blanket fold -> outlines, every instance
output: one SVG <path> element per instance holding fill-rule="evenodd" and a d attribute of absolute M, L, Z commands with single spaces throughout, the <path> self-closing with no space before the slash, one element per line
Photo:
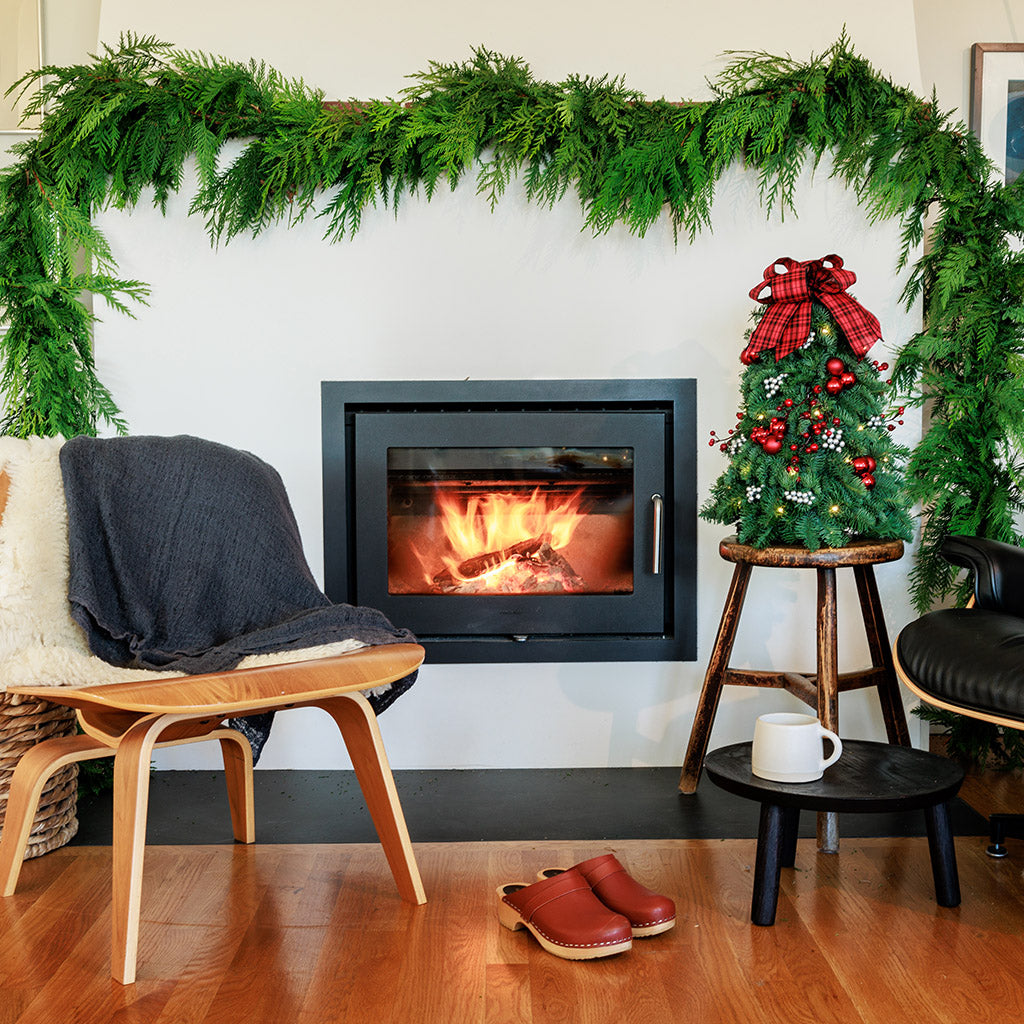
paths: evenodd
<path fill-rule="evenodd" d="M 86 634 L 91 652 L 118 667 L 175 670 L 192 674 L 230 670 L 246 655 L 295 650 L 352 639 L 368 645 L 415 641 L 410 632 L 396 628 L 378 610 L 333 603 L 319 589 L 305 559 L 297 524 L 279 473 L 255 455 L 184 434 L 176 437 L 72 438 L 59 451 L 68 516 L 71 614 Z M 269 715 L 231 722 L 248 734 L 257 758 L 269 731 Z M 378 714 L 414 683 L 415 674 L 367 697 Z"/>

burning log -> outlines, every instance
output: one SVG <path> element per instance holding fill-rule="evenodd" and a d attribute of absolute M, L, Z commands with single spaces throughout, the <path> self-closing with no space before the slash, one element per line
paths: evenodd
<path fill-rule="evenodd" d="M 474 593 L 492 589 L 496 592 L 524 593 L 531 592 L 563 592 L 583 589 L 583 582 L 570 565 L 551 545 L 551 533 L 545 533 L 500 549 L 473 557 L 460 562 L 454 572 L 446 569 L 432 576 L 434 585 L 441 593 L 466 592 Z M 514 579 L 504 580 L 489 585 L 480 578 L 505 563 L 523 570 L 514 574 Z"/>
<path fill-rule="evenodd" d="M 434 584 L 443 587 L 456 584 L 461 580 L 472 579 L 482 575 L 489 570 L 517 556 L 528 557 L 537 553 L 543 545 L 550 543 L 551 533 L 545 533 L 533 538 L 518 542 L 506 548 L 471 557 L 459 563 L 456 576 L 447 568 L 433 577 Z"/>

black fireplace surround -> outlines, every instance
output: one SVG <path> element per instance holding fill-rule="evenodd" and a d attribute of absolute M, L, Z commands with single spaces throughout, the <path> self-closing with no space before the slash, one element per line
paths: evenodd
<path fill-rule="evenodd" d="M 495 662 L 687 661 L 696 659 L 696 560 L 695 381 L 687 379 L 424 381 L 322 382 L 322 410 L 325 589 L 331 600 L 373 606 L 418 636 L 433 663 Z"/>

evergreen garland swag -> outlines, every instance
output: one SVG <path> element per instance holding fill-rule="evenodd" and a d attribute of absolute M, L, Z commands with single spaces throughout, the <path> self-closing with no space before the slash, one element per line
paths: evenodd
<path fill-rule="evenodd" d="M 930 402 L 931 427 L 907 464 L 906 502 L 923 507 L 923 538 L 911 581 L 921 609 L 954 587 L 953 570 L 937 554 L 947 533 L 975 533 L 1014 542 L 1014 516 L 1022 511 L 1020 446 L 1024 409 L 1020 380 L 1024 343 L 1024 257 L 1010 245 L 1024 230 L 1021 184 L 998 184 L 975 138 L 935 105 L 881 76 L 842 39 L 807 62 L 761 53 L 734 54 L 708 102 L 683 104 L 646 99 L 617 79 L 573 76 L 558 84 L 536 81 L 523 61 L 480 49 L 465 64 L 431 64 L 396 101 L 325 104 L 323 95 L 264 66 L 179 50 L 151 38 L 128 35 L 83 66 L 45 68 L 24 78 L 15 88 L 37 91 L 27 113 L 44 113 L 40 134 L 17 147 L 17 163 L 0 171 L 0 309 L 9 328 L 0 340 L 0 390 L 5 408 L 4 431 L 17 435 L 94 433 L 102 423 L 124 430 L 115 402 L 96 374 L 90 343 L 93 315 L 81 299 L 87 293 L 124 313 L 147 296 L 146 284 L 118 277 L 115 255 L 90 218 L 97 208 L 130 209 L 144 198 L 162 207 L 181 188 L 185 161 L 194 158 L 201 183 L 190 208 L 203 217 L 214 244 L 314 215 L 323 219 L 326 240 L 336 242 L 358 231 L 364 211 L 380 203 L 397 211 L 405 196 L 455 187 L 475 173 L 477 191 L 494 207 L 516 175 L 530 200 L 551 206 L 572 189 L 587 227 L 599 234 L 620 223 L 641 237 L 666 215 L 675 235 L 691 241 L 709 225 L 715 184 L 737 159 L 756 173 L 765 209 L 792 210 L 799 171 L 830 153 L 834 174 L 854 190 L 870 222 L 896 216 L 903 231 L 899 270 L 923 238 L 925 213 L 935 215 L 930 249 L 912 269 L 904 299 L 923 298 L 927 328 L 904 344 L 891 376 L 909 406 Z M 223 147 L 232 139 L 246 140 L 239 156 L 228 160 Z"/>

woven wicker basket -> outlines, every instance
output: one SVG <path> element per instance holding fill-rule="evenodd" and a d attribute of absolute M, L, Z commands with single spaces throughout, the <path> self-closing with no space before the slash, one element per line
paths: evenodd
<path fill-rule="evenodd" d="M 5 814 L 11 779 L 15 768 L 22 755 L 32 746 L 44 739 L 74 734 L 76 730 L 75 710 L 31 697 L 0 693 L 0 821 Z M 49 779 L 41 796 L 25 854 L 26 858 L 36 857 L 66 844 L 78 832 L 77 793 L 78 764 L 71 764 L 59 770 Z"/>

